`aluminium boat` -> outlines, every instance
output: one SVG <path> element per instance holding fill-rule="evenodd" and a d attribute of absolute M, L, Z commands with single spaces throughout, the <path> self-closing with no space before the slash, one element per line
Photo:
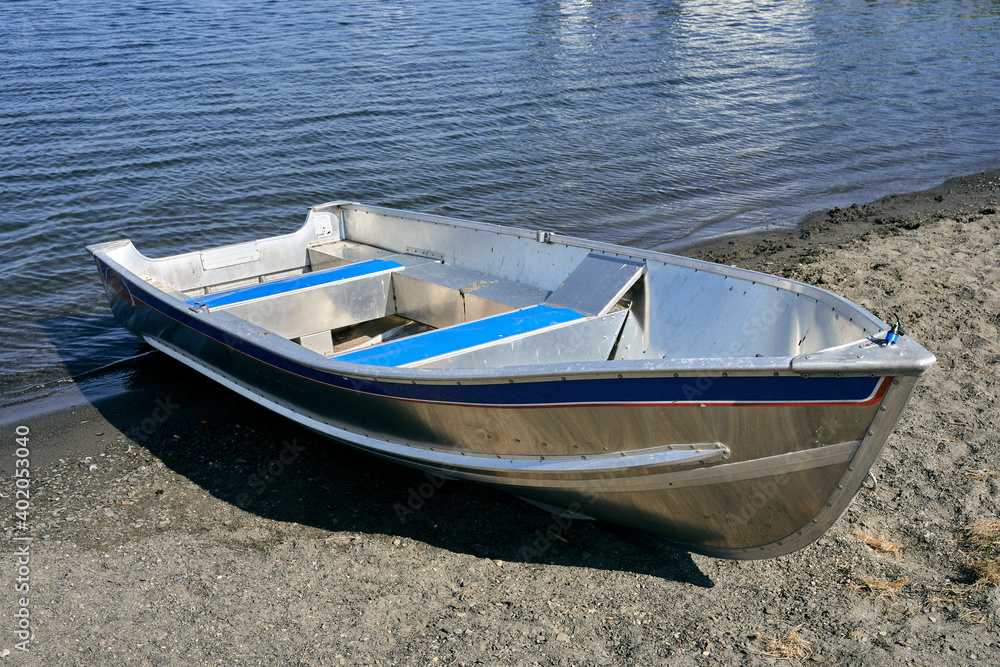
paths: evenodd
<path fill-rule="evenodd" d="M 91 246 L 114 316 L 123 326 L 166 354 L 256 403 L 325 435 L 378 456 L 446 478 L 482 482 L 565 515 L 612 521 L 663 536 L 695 552 L 736 560 L 774 557 L 802 548 L 820 537 L 842 514 L 867 480 L 918 379 L 935 358 L 901 331 L 840 296 L 814 286 L 728 266 L 564 236 L 338 201 L 312 207 L 303 226 L 293 233 L 161 258 L 145 257 L 128 239 Z"/>

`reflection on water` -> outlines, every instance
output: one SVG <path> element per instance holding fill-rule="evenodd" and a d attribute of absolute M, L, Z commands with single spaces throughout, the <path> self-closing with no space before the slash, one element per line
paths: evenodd
<path fill-rule="evenodd" d="M 298 226 L 308 205 L 339 197 L 662 249 L 701 235 L 795 220 L 808 211 L 936 183 L 953 174 L 996 166 L 1000 139 L 1000 5 L 954 1 L 880 4 L 845 0 L 754 3 L 619 1 L 480 1 L 270 2 L 48 3 L 32 0 L 0 4 L 0 149 L 0 237 L 6 306 L 0 313 L 0 393 L 134 355 L 136 340 L 113 325 L 84 244 L 128 236 L 149 254 L 159 255 L 277 233 Z"/>

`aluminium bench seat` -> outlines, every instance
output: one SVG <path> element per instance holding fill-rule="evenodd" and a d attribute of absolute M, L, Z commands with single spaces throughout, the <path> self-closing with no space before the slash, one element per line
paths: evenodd
<path fill-rule="evenodd" d="M 275 334 L 298 342 L 322 355 L 332 352 L 331 331 L 384 317 L 393 314 L 392 293 L 392 275 L 405 268 L 405 258 L 399 260 L 375 259 L 302 274 L 187 299 L 192 308 L 230 314 L 257 325 Z"/>
<path fill-rule="evenodd" d="M 395 261 L 383 259 L 372 259 L 367 261 L 345 265 L 232 289 L 186 299 L 187 304 L 215 308 L 220 308 L 237 304 L 276 296 L 290 292 L 324 286 L 336 282 L 349 279 L 380 274 L 401 269 L 403 265 Z"/>

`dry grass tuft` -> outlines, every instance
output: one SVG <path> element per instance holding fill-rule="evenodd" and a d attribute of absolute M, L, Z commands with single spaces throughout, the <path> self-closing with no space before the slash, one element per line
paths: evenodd
<path fill-rule="evenodd" d="M 798 634 L 801 625 L 791 629 L 785 637 L 771 637 L 762 635 L 758 637 L 765 643 L 765 650 L 757 653 L 763 657 L 780 660 L 802 661 L 810 655 L 810 643 Z"/>
<path fill-rule="evenodd" d="M 1000 472 L 992 471 L 985 467 L 984 469 L 968 471 L 966 475 L 967 479 L 980 480 L 991 478 L 1000 478 Z"/>
<path fill-rule="evenodd" d="M 985 519 L 976 521 L 966 527 L 966 537 L 969 543 L 976 549 L 991 557 L 996 556 L 998 551 L 1000 551 L 1000 519 Z"/>
<path fill-rule="evenodd" d="M 976 521 L 966 526 L 961 540 L 970 551 L 956 550 L 961 569 L 970 576 L 972 583 L 950 583 L 944 587 L 927 589 L 929 594 L 923 603 L 925 607 L 937 611 L 944 611 L 965 622 L 980 624 L 985 623 L 990 614 L 987 588 L 1000 585 L 1000 519 L 992 517 Z"/>
<path fill-rule="evenodd" d="M 865 592 L 873 602 L 877 602 L 881 601 L 886 602 L 895 600 L 899 592 L 908 582 L 908 577 L 903 577 L 892 582 L 873 578 L 861 577 L 847 585 L 847 589 L 857 592 Z"/>
<path fill-rule="evenodd" d="M 973 588 L 1000 585 L 1000 564 L 996 561 L 1000 553 L 1000 519 L 992 518 L 975 521 L 966 527 L 965 534 L 965 540 L 976 552 L 966 567 L 975 578 Z"/>
<path fill-rule="evenodd" d="M 982 587 L 979 583 L 971 585 L 952 584 L 943 588 L 928 589 L 936 595 L 926 597 L 925 606 L 935 611 L 945 613 L 957 620 L 975 624 L 985 623 L 985 616 L 988 612 L 988 608 L 984 609 L 984 597 Z"/>
<path fill-rule="evenodd" d="M 974 586 L 993 586 L 1000 585 L 1000 564 L 995 561 L 979 561 L 972 563 L 969 567 L 970 571 L 975 575 L 976 579 Z"/>
<path fill-rule="evenodd" d="M 903 546 L 877 537 L 861 529 L 855 536 L 869 546 L 882 553 L 894 553 L 904 548 Z"/>

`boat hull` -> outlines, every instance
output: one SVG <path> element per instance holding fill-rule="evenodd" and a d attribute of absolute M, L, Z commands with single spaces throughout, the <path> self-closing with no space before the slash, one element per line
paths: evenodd
<path fill-rule="evenodd" d="M 851 503 L 899 417 L 917 377 L 880 374 L 800 373 L 787 368 L 730 369 L 640 364 L 612 367 L 603 373 L 590 366 L 555 369 L 511 369 L 495 374 L 383 374 L 376 368 L 338 367 L 302 359 L 293 343 L 235 318 L 206 318 L 177 299 L 169 298 L 121 265 L 99 255 L 98 263 L 116 319 L 156 348 L 252 400 L 311 429 L 381 457 L 447 478 L 481 482 L 572 515 L 606 520 L 657 533 L 704 554 L 739 559 L 775 557 L 798 549 L 820 537 Z"/>

